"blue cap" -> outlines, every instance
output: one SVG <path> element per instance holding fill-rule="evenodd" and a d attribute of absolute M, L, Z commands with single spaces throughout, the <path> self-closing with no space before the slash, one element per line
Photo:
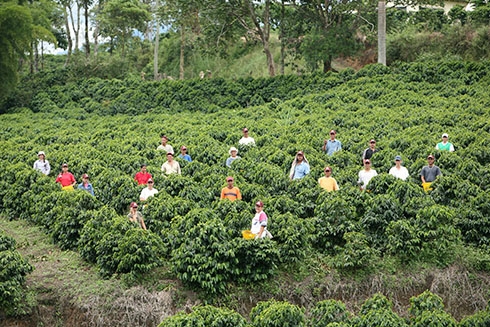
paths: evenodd
<path fill-rule="evenodd" d="M 395 161 L 401 161 L 402 160 L 401 156 L 397 155 L 396 157 L 395 155 Z"/>

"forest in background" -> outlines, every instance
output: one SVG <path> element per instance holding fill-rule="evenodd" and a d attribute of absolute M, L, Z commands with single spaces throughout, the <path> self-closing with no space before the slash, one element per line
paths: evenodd
<path fill-rule="evenodd" d="M 302 74 L 333 69 L 341 70 L 347 66 L 357 68 L 377 61 L 378 33 L 378 7 L 385 2 L 367 1 L 354 1 L 346 2 L 307 0 L 296 1 L 202 0 L 189 2 L 180 0 L 160 1 L 116 0 L 99 1 L 85 0 L 63 0 L 11 1 L 1 0 L 0 5 L 0 70 L 2 74 L 0 100 L 4 99 L 22 77 L 26 78 L 38 72 L 65 67 L 76 78 L 81 77 L 120 78 L 136 76 L 150 80 L 166 78 L 183 79 L 206 77 L 236 78 L 273 76 L 277 74 Z M 463 4 L 454 6 L 446 15 L 443 10 L 428 7 L 442 2 L 422 1 L 396 2 L 397 7 L 386 8 L 386 62 L 423 60 L 447 58 L 478 61 L 489 57 L 490 41 L 490 5 L 484 1 L 472 1 L 472 11 L 465 11 Z M 65 49 L 65 55 L 49 56 L 45 54 L 47 46 Z M 420 10 L 408 13 L 401 5 L 419 5 Z"/>

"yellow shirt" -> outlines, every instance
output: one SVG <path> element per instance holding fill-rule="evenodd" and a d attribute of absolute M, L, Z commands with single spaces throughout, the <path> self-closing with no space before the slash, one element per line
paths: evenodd
<path fill-rule="evenodd" d="M 339 187 L 336 181 L 333 177 L 322 177 L 318 180 L 320 187 L 321 187 L 327 191 L 339 190 Z"/>

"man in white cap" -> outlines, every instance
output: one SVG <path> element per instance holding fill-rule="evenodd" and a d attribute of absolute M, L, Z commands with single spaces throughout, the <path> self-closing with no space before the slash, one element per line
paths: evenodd
<path fill-rule="evenodd" d="M 442 142 L 440 142 L 436 145 L 435 149 L 441 151 L 445 151 L 454 152 L 454 147 L 452 143 L 448 142 L 448 135 L 447 133 L 443 133 L 442 136 Z"/>
<path fill-rule="evenodd" d="M 395 157 L 395 166 L 390 169 L 389 174 L 392 175 L 397 178 L 401 179 L 405 181 L 409 176 L 409 173 L 407 168 L 401 165 L 402 161 L 401 158 L 402 157 L 398 155 L 396 156 Z"/>
<path fill-rule="evenodd" d="M 42 173 L 46 175 L 49 175 L 50 171 L 50 166 L 49 162 L 45 159 L 45 155 L 44 151 L 39 151 L 38 154 L 38 160 L 35 161 L 33 167 L 35 170 L 39 170 Z"/>

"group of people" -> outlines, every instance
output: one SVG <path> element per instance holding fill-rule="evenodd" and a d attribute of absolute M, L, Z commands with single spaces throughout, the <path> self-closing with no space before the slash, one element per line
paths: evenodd
<path fill-rule="evenodd" d="M 82 176 L 82 183 L 78 184 L 73 174 L 68 171 L 68 163 L 63 163 L 55 182 L 60 184 L 63 190 L 72 190 L 76 187 L 94 195 L 94 189 L 89 180 L 89 175 L 85 173 Z M 371 168 L 371 159 L 377 151 L 375 139 L 370 139 L 368 148 L 363 151 L 362 156 L 363 169 L 358 174 L 358 184 L 361 190 L 364 190 L 372 178 L 377 175 L 377 171 Z M 139 185 L 147 185 L 141 191 L 139 200 L 143 202 L 158 193 L 151 174 L 147 170 L 147 164 L 141 164 L 140 171 L 135 174 L 134 179 Z M 168 142 L 167 135 L 161 135 L 161 144 L 157 148 L 157 150 L 165 151 L 167 160 L 161 165 L 161 171 L 167 174 L 182 174 L 179 162 L 174 159 L 174 149 Z M 289 177 L 292 181 L 303 178 L 310 173 L 310 166 L 303 151 L 298 151 L 291 165 Z M 424 189 L 429 189 L 431 183 L 441 174 L 441 170 L 434 164 L 435 158 L 431 153 L 427 158 L 428 164 L 421 169 L 420 176 Z M 270 236 L 270 232 L 265 233 L 267 222 L 267 216 L 263 211 L 263 204 L 260 200 L 255 206 L 257 214 L 252 221 L 252 233 L 262 237 Z M 231 175 L 226 178 L 227 185 L 221 191 L 220 199 L 226 199 L 233 201 L 242 199 L 240 189 L 234 185 L 234 179 Z M 324 170 L 324 175 L 318 179 L 318 184 L 327 191 L 334 191 L 339 190 L 338 182 L 332 177 L 333 169 L 328 165 Z M 337 132 L 332 129 L 329 133 L 330 138 L 324 140 L 322 150 L 329 156 L 342 149 L 342 143 L 336 138 Z M 388 173 L 405 181 L 410 175 L 406 167 L 402 166 L 402 157 L 398 155 L 394 158 L 395 164 Z M 51 168 L 44 152 L 39 150 L 38 160 L 34 162 L 33 168 L 48 176 Z M 136 202 L 131 202 L 130 207 L 130 212 L 127 217 L 132 221 L 139 224 L 141 228 L 146 229 L 143 217 Z M 454 152 L 454 146 L 448 140 L 448 133 L 443 133 L 441 142 L 436 145 L 435 150 Z M 239 141 L 240 146 L 255 146 L 255 139 L 249 136 L 248 128 L 242 128 L 243 137 Z M 230 156 L 226 161 L 226 166 L 230 167 L 234 161 L 240 158 L 237 147 L 231 147 L 229 151 Z M 192 158 L 187 152 L 187 147 L 182 144 L 178 157 L 192 163 Z"/>

